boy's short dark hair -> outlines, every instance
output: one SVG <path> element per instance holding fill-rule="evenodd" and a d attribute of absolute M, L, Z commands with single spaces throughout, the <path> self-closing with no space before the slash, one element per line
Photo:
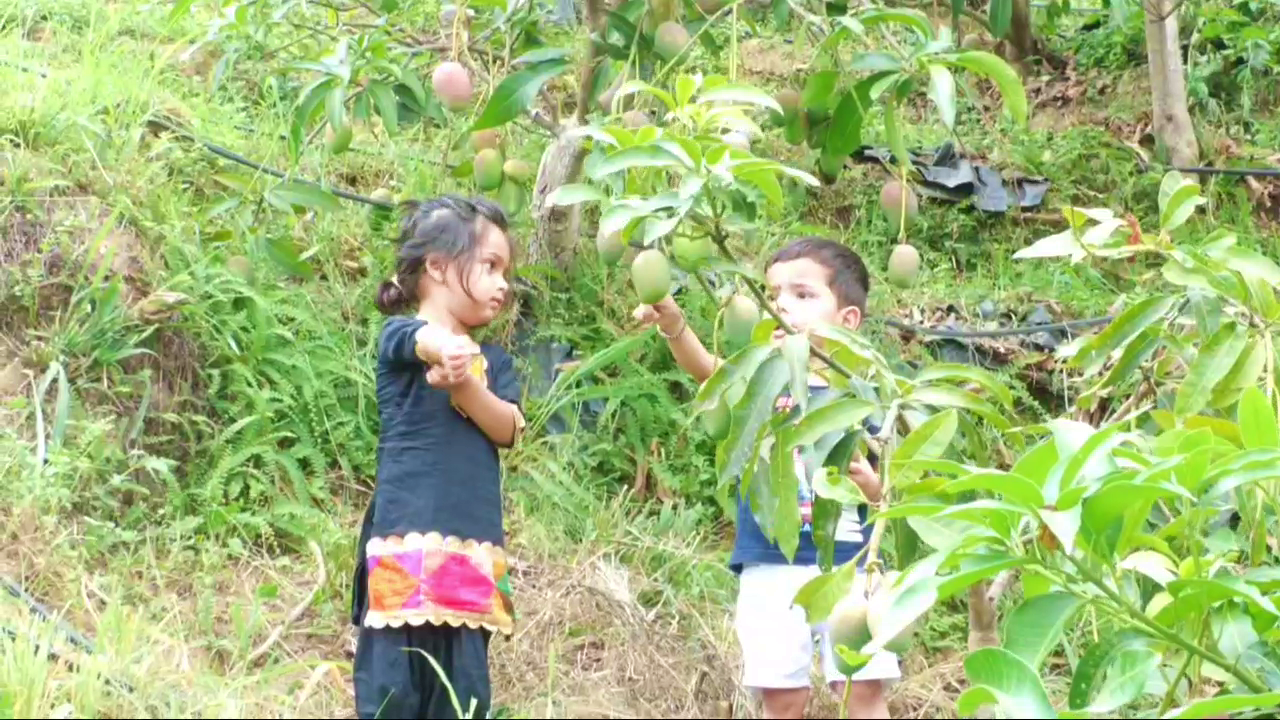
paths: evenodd
<path fill-rule="evenodd" d="M 864 316 L 870 285 L 869 273 L 861 257 L 851 248 L 837 241 L 815 236 L 808 236 L 799 239 L 778 250 L 766 264 L 766 270 L 774 264 L 807 258 L 827 269 L 829 273 L 828 283 L 841 307 L 856 306 Z"/>

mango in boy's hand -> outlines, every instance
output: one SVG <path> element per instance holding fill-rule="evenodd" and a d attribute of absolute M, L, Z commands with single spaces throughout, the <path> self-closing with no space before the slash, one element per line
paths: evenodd
<path fill-rule="evenodd" d="M 638 296 L 642 303 L 652 305 L 662 301 L 669 294 L 672 282 L 670 263 L 665 255 L 657 248 L 649 248 L 638 253 L 631 267 L 632 280 Z"/>

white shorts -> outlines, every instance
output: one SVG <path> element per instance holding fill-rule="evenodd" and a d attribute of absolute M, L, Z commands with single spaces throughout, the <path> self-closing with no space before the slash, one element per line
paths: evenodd
<path fill-rule="evenodd" d="M 735 628 L 743 656 L 743 685 L 754 690 L 811 687 L 810 676 L 813 663 L 815 635 L 821 646 L 823 675 L 828 684 L 845 680 L 836 668 L 834 651 L 826 625 L 809 626 L 802 606 L 791 607 L 794 597 L 804 584 L 821 573 L 816 565 L 746 565 L 741 575 L 735 617 Z M 865 667 L 852 677 L 853 681 L 876 680 L 891 682 L 901 678 L 897 656 L 888 650 L 875 654 Z"/>

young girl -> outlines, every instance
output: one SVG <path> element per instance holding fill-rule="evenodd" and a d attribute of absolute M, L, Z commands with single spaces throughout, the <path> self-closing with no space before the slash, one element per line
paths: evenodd
<path fill-rule="evenodd" d="M 352 623 L 360 628 L 354 668 L 357 711 L 360 718 L 457 718 L 450 686 L 464 717 L 487 717 L 491 704 L 487 646 L 492 632 L 510 634 L 514 617 L 506 574 L 498 449 L 513 446 L 524 427 L 519 384 L 510 356 L 496 345 L 474 343 L 469 333 L 490 323 L 507 302 L 513 250 L 503 210 L 488 201 L 446 197 L 406 206 L 394 276 L 379 288 L 377 307 L 388 317 L 379 340 L 377 392 L 381 423 L 375 494 L 364 519 L 357 551 Z"/>

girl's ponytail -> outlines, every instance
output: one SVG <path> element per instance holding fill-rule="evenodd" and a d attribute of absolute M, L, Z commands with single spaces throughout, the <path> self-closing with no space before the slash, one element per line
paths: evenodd
<path fill-rule="evenodd" d="M 377 293 L 376 304 L 380 312 L 386 315 L 398 315 L 408 309 L 409 299 L 400 285 L 394 280 L 386 280 L 381 283 Z"/>

